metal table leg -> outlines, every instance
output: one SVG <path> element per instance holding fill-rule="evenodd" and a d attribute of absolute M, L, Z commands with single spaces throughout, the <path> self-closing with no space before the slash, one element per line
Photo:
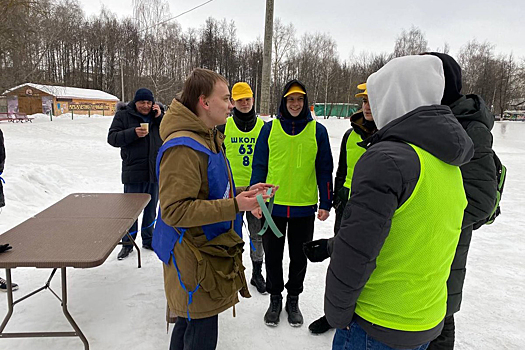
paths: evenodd
<path fill-rule="evenodd" d="M 57 269 L 54 268 L 45 286 L 42 287 L 15 301 L 13 299 L 12 288 L 11 269 L 6 267 L 6 273 L 8 304 L 8 312 L 3 321 L 0 327 L 0 338 L 22 338 L 45 337 L 67 337 L 78 336 L 84 344 L 84 349 L 89 350 L 89 344 L 86 338 L 70 314 L 67 307 L 67 286 L 66 267 L 61 267 L 62 283 L 62 299 L 51 289 L 50 285 L 51 281 L 54 276 Z M 63 313 L 74 330 L 74 332 L 34 332 L 12 333 L 7 333 L 3 332 L 13 313 L 14 305 L 45 289 L 49 289 L 55 297 L 61 301 Z"/>
<path fill-rule="evenodd" d="M 66 268 L 64 267 L 61 268 L 62 292 L 62 309 L 65 316 L 73 328 L 84 344 L 85 350 L 89 350 L 89 345 L 86 338 L 72 317 L 69 313 L 67 306 L 67 289 Z"/>
<path fill-rule="evenodd" d="M 11 270 L 10 268 L 6 268 L 6 275 L 7 289 L 8 311 L 0 327 L 0 338 L 2 335 L 2 333 L 12 315 L 14 306 L 13 301 L 12 281 L 11 278 Z"/>
<path fill-rule="evenodd" d="M 138 254 L 138 268 L 141 268 L 141 253 L 139 248 L 132 236 L 131 236 L 128 231 L 126 234 L 130 241 L 132 243 L 136 250 Z M 129 245 L 129 242 L 119 242 L 120 245 Z"/>

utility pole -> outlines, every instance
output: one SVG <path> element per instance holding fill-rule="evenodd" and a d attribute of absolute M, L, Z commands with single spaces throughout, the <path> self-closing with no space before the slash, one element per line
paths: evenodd
<path fill-rule="evenodd" d="M 124 72 L 123 67 L 122 56 L 120 59 L 121 77 L 121 87 L 122 97 L 121 101 L 123 102 L 127 102 L 125 100 L 124 81 Z"/>
<path fill-rule="evenodd" d="M 274 0 L 266 0 L 265 32 L 264 38 L 263 57 L 262 75 L 260 113 L 264 116 L 270 115 L 269 110 L 270 91 L 271 79 L 271 53 L 272 49 L 273 27 Z"/>

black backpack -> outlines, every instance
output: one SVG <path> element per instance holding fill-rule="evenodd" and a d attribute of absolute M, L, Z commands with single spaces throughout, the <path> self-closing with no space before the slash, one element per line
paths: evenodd
<path fill-rule="evenodd" d="M 474 230 L 479 228 L 483 225 L 487 225 L 491 224 L 495 221 L 496 217 L 500 215 L 501 211 L 500 207 L 500 203 L 504 187 L 507 172 L 507 168 L 503 165 L 501 161 L 493 150 L 493 157 L 496 168 L 497 191 L 496 195 L 496 199 L 494 207 L 490 215 L 486 219 L 479 222 L 475 224 L 473 228 Z"/>

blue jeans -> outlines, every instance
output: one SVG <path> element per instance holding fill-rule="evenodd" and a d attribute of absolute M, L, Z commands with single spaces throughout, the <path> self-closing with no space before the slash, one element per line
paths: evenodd
<path fill-rule="evenodd" d="M 158 198 L 158 183 L 153 183 L 144 182 L 140 183 L 130 183 L 124 184 L 124 193 L 147 193 L 151 195 L 151 200 L 144 209 L 143 214 L 141 229 L 142 245 L 147 245 L 151 246 L 154 226 L 153 223 L 156 217 L 156 213 Z M 129 231 L 134 240 L 136 240 L 138 225 L 136 220 Z M 122 242 L 129 242 L 127 235 L 123 237 Z"/>
<path fill-rule="evenodd" d="M 369 336 L 357 323 L 353 321 L 350 326 L 350 329 L 337 329 L 333 341 L 332 350 L 397 350 L 394 348 L 390 347 L 383 343 Z M 429 344 L 427 343 L 417 347 L 403 350 L 426 350 Z"/>

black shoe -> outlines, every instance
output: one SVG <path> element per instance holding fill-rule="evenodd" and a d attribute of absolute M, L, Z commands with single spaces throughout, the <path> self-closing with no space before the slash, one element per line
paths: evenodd
<path fill-rule="evenodd" d="M 278 325 L 280 320 L 280 314 L 282 310 L 282 296 L 280 295 L 271 295 L 270 298 L 270 305 L 264 317 L 264 321 L 267 326 L 272 326 L 274 327 Z"/>
<path fill-rule="evenodd" d="M 287 313 L 288 313 L 288 321 L 292 327 L 300 327 L 303 323 L 303 317 L 298 305 L 298 296 L 294 296 L 288 295 L 285 308 Z"/>
<path fill-rule="evenodd" d="M 322 316 L 322 317 L 315 321 L 310 324 L 308 328 L 312 334 L 322 334 L 333 328 L 328 322 L 326 318 L 326 316 Z"/>
<path fill-rule="evenodd" d="M 144 244 L 141 246 L 145 249 L 153 251 L 154 250 L 151 245 L 152 244 Z"/>
<path fill-rule="evenodd" d="M 251 285 L 255 286 L 258 292 L 262 294 L 267 294 L 265 281 L 261 271 L 262 269 L 262 260 L 261 262 L 257 262 L 253 261 L 253 268 L 251 282 L 250 280 Z"/>
<path fill-rule="evenodd" d="M 7 292 L 7 281 L 2 278 L 0 278 L 0 291 Z M 12 291 L 14 291 L 18 289 L 19 288 L 17 284 L 13 283 L 12 284 Z"/>
<path fill-rule="evenodd" d="M 133 250 L 133 246 L 123 245 L 122 248 L 117 257 L 118 260 L 122 260 L 126 258 Z"/>

